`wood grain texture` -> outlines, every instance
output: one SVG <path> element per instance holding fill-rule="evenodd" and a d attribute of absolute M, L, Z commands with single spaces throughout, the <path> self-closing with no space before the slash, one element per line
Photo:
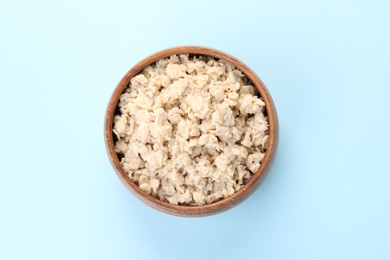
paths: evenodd
<path fill-rule="evenodd" d="M 182 46 L 163 50 L 149 56 L 138 63 L 124 76 L 115 89 L 110 99 L 105 116 L 105 142 L 108 155 L 112 165 L 123 184 L 136 196 L 141 200 L 150 206 L 160 211 L 174 215 L 188 217 L 197 217 L 211 215 L 225 211 L 237 205 L 245 199 L 256 190 L 270 169 L 274 160 L 277 151 L 278 141 L 278 123 L 277 114 L 271 97 L 263 82 L 252 70 L 240 61 L 233 57 L 227 54 L 214 49 L 196 46 Z M 269 144 L 264 158 L 259 169 L 242 188 L 231 196 L 211 204 L 200 206 L 188 206 L 174 205 L 162 201 L 148 194 L 139 188 L 127 175 L 121 165 L 114 148 L 113 125 L 113 120 L 118 102 L 120 96 L 128 85 L 131 79 L 142 71 L 147 66 L 163 58 L 168 57 L 175 54 L 190 54 L 214 57 L 228 62 L 243 72 L 257 89 L 264 102 L 268 116 L 269 122 Z"/>

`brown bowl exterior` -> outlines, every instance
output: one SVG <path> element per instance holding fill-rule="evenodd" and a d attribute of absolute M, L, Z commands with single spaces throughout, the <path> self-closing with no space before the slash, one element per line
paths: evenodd
<path fill-rule="evenodd" d="M 270 169 L 274 160 L 277 151 L 278 141 L 278 123 L 277 114 L 271 97 L 264 84 L 256 74 L 248 67 L 240 61 L 233 57 L 227 54 L 214 49 L 196 46 L 182 46 L 163 50 L 149 56 L 138 63 L 124 76 L 115 89 L 110 99 L 105 116 L 105 142 L 108 155 L 112 165 L 123 184 L 137 197 L 142 201 L 157 210 L 177 216 L 194 217 L 206 216 L 222 212 L 232 208 L 244 200 L 256 190 Z M 118 102 L 120 96 L 128 85 L 131 78 L 142 72 L 145 67 L 163 58 L 169 57 L 176 54 L 190 54 L 214 57 L 228 62 L 243 72 L 257 89 L 264 102 L 268 116 L 269 122 L 269 142 L 266 154 L 260 167 L 257 171 L 242 188 L 231 196 L 211 204 L 200 206 L 188 206 L 174 205 L 160 200 L 148 194 L 139 188 L 127 175 L 121 165 L 114 148 L 113 127 L 113 120 Z"/>

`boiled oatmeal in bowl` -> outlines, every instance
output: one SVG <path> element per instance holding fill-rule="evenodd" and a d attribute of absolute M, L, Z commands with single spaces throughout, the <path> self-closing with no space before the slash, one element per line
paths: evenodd
<path fill-rule="evenodd" d="M 163 57 L 148 65 L 132 76 L 119 94 L 112 121 L 113 147 L 125 179 L 132 182 L 145 193 L 164 203 L 177 206 L 205 206 L 229 198 L 243 189 L 260 168 L 267 153 L 270 137 L 270 124 L 265 101 L 258 89 L 243 72 L 228 61 L 206 55 L 179 53 Z"/>

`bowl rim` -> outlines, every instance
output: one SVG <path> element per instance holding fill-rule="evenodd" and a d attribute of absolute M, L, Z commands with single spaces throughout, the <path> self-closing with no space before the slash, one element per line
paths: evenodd
<path fill-rule="evenodd" d="M 104 130 L 105 144 L 109 159 L 117 175 L 122 182 L 135 196 L 148 205 L 158 210 L 172 215 L 188 217 L 195 217 L 206 216 L 222 212 L 232 208 L 244 200 L 254 192 L 269 171 L 275 158 L 278 144 L 278 122 L 276 110 L 272 99 L 267 89 L 261 79 L 249 67 L 239 60 L 228 54 L 212 48 L 199 46 L 178 46 L 159 51 L 143 59 L 131 68 L 120 81 L 114 90 L 109 101 L 105 115 Z M 253 175 L 243 187 L 232 195 L 228 197 L 210 204 L 199 206 L 174 205 L 160 200 L 140 189 L 127 175 L 121 165 L 114 148 L 113 125 L 113 121 L 116 109 L 120 96 L 128 85 L 131 79 L 142 71 L 146 67 L 163 58 L 181 54 L 188 54 L 213 57 L 213 58 L 223 60 L 231 64 L 242 72 L 252 83 L 257 89 L 265 104 L 269 123 L 269 143 L 262 162 L 259 169 Z"/>

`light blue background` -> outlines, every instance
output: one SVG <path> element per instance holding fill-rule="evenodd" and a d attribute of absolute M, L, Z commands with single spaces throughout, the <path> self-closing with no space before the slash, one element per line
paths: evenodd
<path fill-rule="evenodd" d="M 389 168 L 390 126 L 390 4 L 385 1 L 158 1 L 21 1 L 1 0 L 0 5 L 0 117 L 0 259 L 335 259 L 390 259 L 390 172 Z M 241 205 L 225 213 L 207 218 L 187 219 L 162 214 L 143 204 L 130 194 L 116 177 L 106 155 L 103 139 L 103 119 L 108 99 L 119 80 L 135 63 L 150 54 L 164 48 L 187 44 L 209 46 L 232 54 L 254 69 L 264 81 L 275 101 L 280 121 L 280 141 L 279 152 L 272 171 L 256 193 Z"/>

